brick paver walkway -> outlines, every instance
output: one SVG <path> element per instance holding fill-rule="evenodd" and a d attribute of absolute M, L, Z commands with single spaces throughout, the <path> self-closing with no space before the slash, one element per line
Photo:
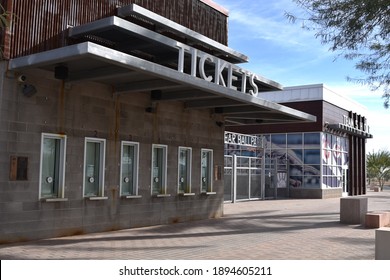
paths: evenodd
<path fill-rule="evenodd" d="M 204 260 L 213 259 L 250 259 L 285 260 L 289 259 L 302 260 L 323 260 L 332 259 L 355 260 L 373 260 L 375 252 L 375 229 L 366 229 L 359 225 L 345 225 L 339 223 L 339 211 L 340 199 L 313 200 L 315 199 L 301 200 L 291 199 L 287 200 L 255 201 L 224 205 L 224 218 L 178 224 L 157 226 L 151 227 L 69 237 L 49 239 L 39 241 L 13 244 L 0 246 L 0 259 L 111 259 L 115 260 L 126 259 L 164 259 L 177 260 L 200 259 Z M 368 211 L 379 210 L 390 210 L 390 191 L 378 192 L 368 192 Z"/>

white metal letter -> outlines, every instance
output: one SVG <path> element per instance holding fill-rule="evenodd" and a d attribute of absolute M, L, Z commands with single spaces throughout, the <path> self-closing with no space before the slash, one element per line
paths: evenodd
<path fill-rule="evenodd" d="M 206 54 L 202 54 L 201 58 L 200 59 L 199 67 L 200 77 L 209 82 L 211 82 L 213 78 L 210 74 L 210 76 L 206 76 L 205 69 L 205 64 L 206 60 L 209 60 L 210 62 L 214 62 L 214 58 L 210 55 Z"/>
<path fill-rule="evenodd" d="M 255 79 L 257 79 L 257 76 L 256 75 L 252 73 L 250 76 L 250 77 L 249 81 L 253 89 L 248 91 L 250 92 L 249 93 L 253 96 L 257 96 L 258 92 L 258 87 L 256 83 L 255 84 Z"/>
<path fill-rule="evenodd" d="M 237 87 L 233 86 L 233 81 L 237 81 L 238 79 L 238 77 L 233 75 L 233 72 L 238 72 L 239 68 L 232 64 L 229 64 L 228 71 L 228 87 L 234 90 L 237 90 Z M 237 71 L 234 71 L 235 70 Z"/>
<path fill-rule="evenodd" d="M 226 87 L 226 84 L 223 76 L 222 73 L 225 68 L 227 64 L 227 62 L 220 59 L 215 59 L 217 60 L 215 64 L 215 83 L 219 85 L 221 84 L 222 85 L 225 87 Z"/>
<path fill-rule="evenodd" d="M 247 75 L 245 71 L 243 71 L 241 72 L 242 78 L 241 87 L 241 91 L 242 93 L 246 93 L 246 89 L 247 83 L 246 78 L 247 80 Z"/>
<path fill-rule="evenodd" d="M 182 73 L 184 72 L 185 51 L 189 49 L 184 45 L 179 43 L 177 43 L 177 46 L 179 50 L 178 63 L 178 71 Z"/>

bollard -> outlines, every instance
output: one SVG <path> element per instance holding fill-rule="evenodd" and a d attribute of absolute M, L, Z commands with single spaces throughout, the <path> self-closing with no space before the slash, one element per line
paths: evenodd
<path fill-rule="evenodd" d="M 368 206 L 368 199 L 369 198 L 365 197 L 355 196 L 357 197 L 346 197 L 340 198 L 340 222 L 344 224 L 364 224 L 365 220 L 365 216 L 367 212 Z"/>

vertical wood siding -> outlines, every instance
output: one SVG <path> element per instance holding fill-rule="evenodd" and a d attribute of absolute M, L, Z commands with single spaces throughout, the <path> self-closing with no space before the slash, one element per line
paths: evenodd
<path fill-rule="evenodd" d="M 0 0 L 3 6 L 14 15 L 12 27 L 3 34 L 4 58 L 14 58 L 20 56 L 27 55 L 63 46 L 67 44 L 66 33 L 68 26 L 75 26 L 87 23 L 95 20 L 114 15 L 118 6 L 123 6 L 134 3 L 139 5 L 189 28 L 225 45 L 227 44 L 227 17 L 223 14 L 198 0 L 82 0 Z"/>

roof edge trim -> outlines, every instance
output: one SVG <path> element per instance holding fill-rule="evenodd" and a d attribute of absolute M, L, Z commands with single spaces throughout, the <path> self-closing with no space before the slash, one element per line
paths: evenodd
<path fill-rule="evenodd" d="M 211 0 L 200 0 L 200 1 L 216 10 L 217 11 L 225 15 L 225 16 L 229 16 L 229 11 L 227 9 Z"/>

